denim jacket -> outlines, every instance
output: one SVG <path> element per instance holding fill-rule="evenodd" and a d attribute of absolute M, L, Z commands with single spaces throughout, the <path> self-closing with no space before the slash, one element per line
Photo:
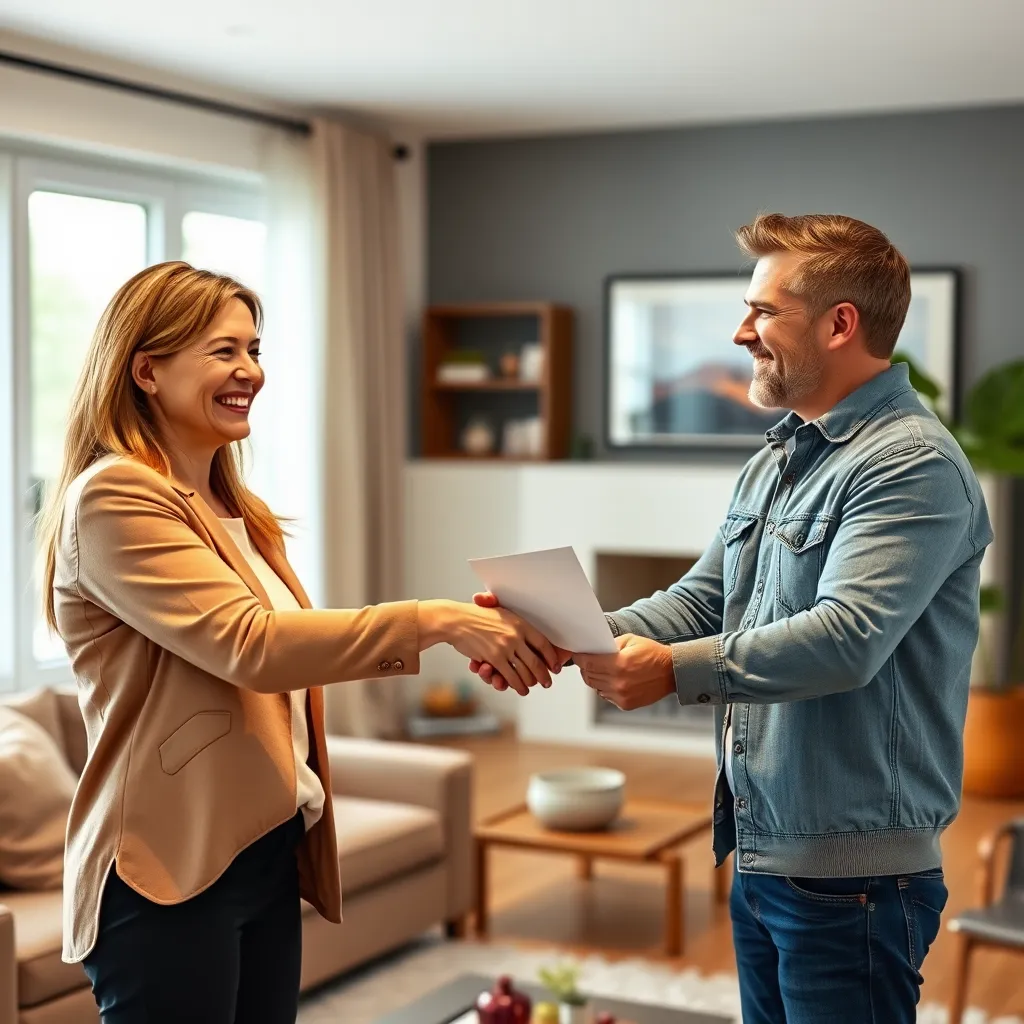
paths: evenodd
<path fill-rule="evenodd" d="M 958 812 L 962 778 L 962 742 L 972 658 L 979 634 L 979 562 L 993 536 L 979 483 L 960 447 L 912 390 L 905 364 L 895 364 L 810 423 L 792 413 L 766 434 L 767 446 L 742 469 L 724 524 L 691 572 L 666 590 L 609 616 L 613 631 L 650 637 L 671 645 L 679 703 L 716 705 L 715 853 L 718 864 L 735 848 L 740 871 L 797 876 L 836 877 L 911 873 L 941 866 L 940 836 Z M 735 794 L 725 782 L 723 756 L 732 758 Z M 723 752 L 723 737 L 731 715 L 731 748 Z M 796 444 L 787 461 L 786 444 L 791 436 Z"/>

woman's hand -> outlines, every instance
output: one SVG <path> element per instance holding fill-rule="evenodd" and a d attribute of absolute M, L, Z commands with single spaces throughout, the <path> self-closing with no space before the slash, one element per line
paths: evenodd
<path fill-rule="evenodd" d="M 502 675 L 493 665 L 484 660 L 478 659 L 471 659 L 469 667 L 471 672 L 475 673 L 485 682 L 497 691 L 503 691 L 508 688 L 509 684 Z M 478 606 L 484 608 L 496 608 L 500 606 L 496 597 L 488 592 L 474 594 L 474 603 Z M 553 647 L 558 660 L 557 666 L 552 669 L 557 673 L 572 660 L 572 653 L 557 647 Z"/>
<path fill-rule="evenodd" d="M 526 695 L 530 687 L 538 683 L 548 688 L 551 684 L 550 671 L 559 671 L 561 664 L 558 652 L 542 633 L 507 609 L 441 600 L 419 602 L 420 647 L 425 649 L 437 643 L 447 642 L 471 661 L 491 664 L 499 675 L 521 695 Z"/>

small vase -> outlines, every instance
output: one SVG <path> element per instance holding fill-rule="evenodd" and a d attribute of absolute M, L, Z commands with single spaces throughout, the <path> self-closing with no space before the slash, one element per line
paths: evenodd
<path fill-rule="evenodd" d="M 559 1004 L 559 1024 L 590 1024 L 591 1017 L 589 1008 L 586 1004 L 582 1005 L 569 1004 L 564 1002 Z"/>

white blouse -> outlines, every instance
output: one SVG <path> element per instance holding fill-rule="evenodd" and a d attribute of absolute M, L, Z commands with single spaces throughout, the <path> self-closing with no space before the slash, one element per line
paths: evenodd
<path fill-rule="evenodd" d="M 309 740 L 306 712 L 308 692 L 304 689 L 290 692 L 293 751 L 295 756 L 297 809 L 302 812 L 307 830 L 319 820 L 323 812 L 325 794 L 321 781 L 308 764 Z M 234 542 L 246 559 L 266 592 L 274 610 L 284 611 L 301 609 L 298 601 L 252 543 L 242 518 L 220 520 Z"/>

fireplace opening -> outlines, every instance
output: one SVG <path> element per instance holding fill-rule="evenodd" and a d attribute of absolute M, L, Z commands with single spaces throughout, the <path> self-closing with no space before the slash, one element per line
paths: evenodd
<path fill-rule="evenodd" d="M 700 556 L 614 552 L 596 552 L 595 592 L 603 609 L 610 612 L 628 606 L 640 598 L 649 597 L 657 591 L 666 589 L 687 573 Z M 698 734 L 710 734 L 713 730 L 713 709 L 703 705 L 681 706 L 672 695 L 648 707 L 623 712 L 594 693 L 594 719 L 596 723 L 619 726 L 668 728 Z"/>

